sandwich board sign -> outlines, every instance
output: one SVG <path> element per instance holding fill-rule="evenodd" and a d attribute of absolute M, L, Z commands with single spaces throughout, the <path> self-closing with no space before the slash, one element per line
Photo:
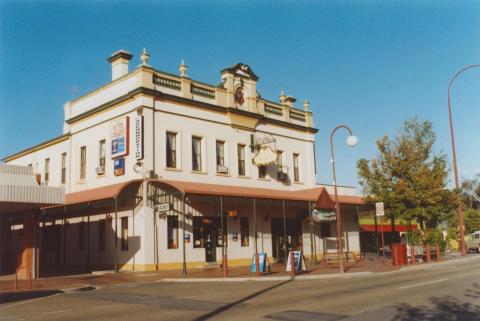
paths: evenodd
<path fill-rule="evenodd" d="M 267 254 L 263 252 L 262 253 L 258 253 L 259 259 L 259 271 L 262 273 L 271 271 L 270 266 L 268 260 Z M 256 272 L 255 255 L 255 253 L 252 258 L 251 271 L 252 272 Z"/>
<path fill-rule="evenodd" d="M 382 216 L 383 218 L 384 214 L 384 203 L 382 202 L 377 202 L 376 205 L 376 216 L 378 217 Z"/>
<path fill-rule="evenodd" d="M 293 252 L 294 262 L 295 272 L 306 271 L 306 266 L 304 257 L 302 252 L 301 251 L 290 251 L 288 257 L 288 259 L 286 267 L 286 272 L 291 272 L 291 253 Z"/>

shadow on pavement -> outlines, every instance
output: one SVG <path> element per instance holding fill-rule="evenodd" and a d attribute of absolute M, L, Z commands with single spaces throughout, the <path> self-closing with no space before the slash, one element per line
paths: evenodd
<path fill-rule="evenodd" d="M 45 297 L 61 293 L 63 293 L 63 291 L 59 290 L 35 290 L 31 291 L 9 292 L 4 292 L 0 293 L 0 304 L 20 301 L 38 298 Z"/>
<path fill-rule="evenodd" d="M 396 306 L 398 312 L 392 321 L 428 321 L 432 320 L 451 321 L 476 321 L 480 320 L 480 284 L 473 284 L 474 289 L 466 290 L 465 297 L 473 299 L 478 303 L 473 304 L 466 302 L 462 302 L 462 297 L 447 296 L 438 298 L 435 297 L 431 299 L 432 307 L 420 306 L 416 307 L 406 304 L 401 304 Z"/>
<path fill-rule="evenodd" d="M 256 297 L 262 294 L 267 292 L 284 285 L 292 281 L 293 281 L 293 276 L 292 278 L 288 280 L 274 285 L 259 291 L 233 302 L 229 303 L 218 308 L 206 314 L 194 319 L 193 321 L 202 321 L 207 320 L 216 316 L 239 304 Z"/>

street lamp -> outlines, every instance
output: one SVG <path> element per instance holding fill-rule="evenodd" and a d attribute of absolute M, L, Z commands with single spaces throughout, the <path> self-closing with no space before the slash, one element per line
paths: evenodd
<path fill-rule="evenodd" d="M 336 173 L 334 155 L 333 141 L 333 137 L 335 133 L 338 129 L 343 128 L 348 131 L 349 135 L 346 141 L 348 146 L 352 147 L 356 146 L 358 142 L 358 138 L 355 136 L 353 136 L 351 129 L 345 125 L 340 125 L 332 130 L 330 137 L 331 160 L 332 166 L 333 175 L 333 179 L 335 198 L 336 223 L 337 225 L 337 238 L 339 261 L 339 265 L 340 273 L 344 273 L 343 252 L 343 246 L 341 232 L 341 215 L 340 206 L 338 202 L 338 198 L 336 178 Z"/>
<path fill-rule="evenodd" d="M 465 71 L 473 68 L 480 67 L 480 64 L 473 64 L 475 65 L 470 65 L 463 68 L 457 72 L 451 80 L 448 89 L 448 107 L 449 115 L 450 129 L 452 149 L 453 163 L 455 179 L 455 186 L 458 191 L 459 189 L 459 183 L 457 163 L 456 156 L 456 149 L 455 145 L 453 123 L 452 119 L 451 104 L 451 88 L 453 84 L 457 77 Z M 464 234 L 463 217 L 461 205 L 460 203 L 457 208 L 458 222 L 460 233 L 460 243 L 461 253 L 463 257 L 467 254 L 466 252 Z"/>

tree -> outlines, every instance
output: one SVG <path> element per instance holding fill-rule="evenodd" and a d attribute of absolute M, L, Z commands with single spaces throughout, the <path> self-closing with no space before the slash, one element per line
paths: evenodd
<path fill-rule="evenodd" d="M 393 140 L 386 135 L 377 141 L 378 154 L 373 160 L 360 159 L 357 164 L 358 173 L 360 177 L 360 184 L 366 197 L 367 203 L 383 202 L 386 209 L 386 214 L 393 220 L 397 218 L 408 220 L 416 219 L 422 230 L 429 228 L 435 228 L 439 222 L 447 218 L 450 212 L 458 203 L 457 193 L 448 189 L 446 185 L 448 173 L 446 156 L 440 153 L 434 154 L 433 147 L 436 137 L 430 122 L 426 121 L 422 122 L 416 117 L 405 121 L 402 127 Z"/>
<path fill-rule="evenodd" d="M 470 179 L 465 179 L 462 183 L 462 191 L 461 189 L 462 200 L 465 206 L 468 208 L 480 209 L 480 195 L 480 174 L 477 174 L 474 178 Z"/>

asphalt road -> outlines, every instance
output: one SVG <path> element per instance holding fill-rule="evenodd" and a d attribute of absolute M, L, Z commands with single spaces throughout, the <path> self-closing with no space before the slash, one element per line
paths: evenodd
<path fill-rule="evenodd" d="M 420 269 L 354 277 L 318 280 L 300 280 L 276 282 L 227 282 L 189 283 L 141 283 L 110 286 L 92 291 L 64 294 L 28 301 L 0 305 L 0 320 L 100 320 L 104 321 L 117 320 L 306 320 L 326 321 L 369 320 L 376 321 L 437 320 L 441 321 L 460 320 L 480 320 L 480 256 L 465 262 L 451 262 Z"/>

